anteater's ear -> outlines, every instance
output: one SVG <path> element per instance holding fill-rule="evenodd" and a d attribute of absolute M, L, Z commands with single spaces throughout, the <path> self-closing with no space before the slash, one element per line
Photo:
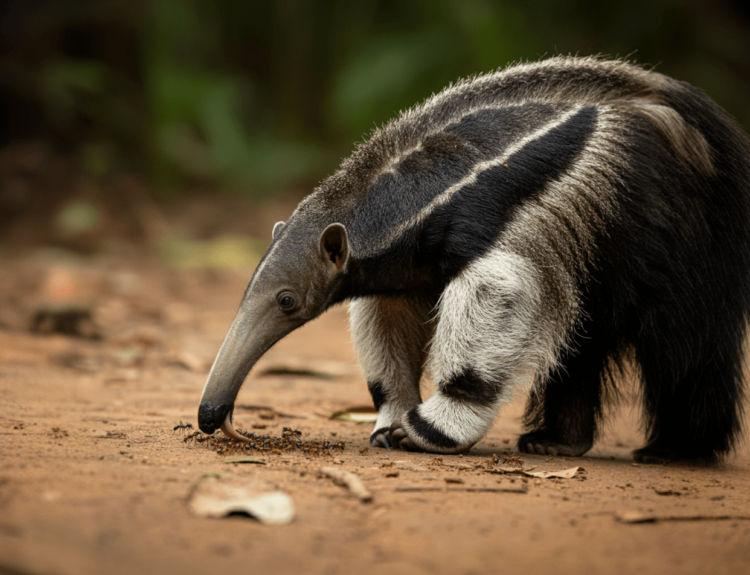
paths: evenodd
<path fill-rule="evenodd" d="M 336 271 L 341 272 L 344 268 L 349 257 L 348 238 L 345 226 L 339 223 L 335 223 L 328 226 L 321 235 L 319 245 L 320 249 L 320 253 L 325 262 L 335 268 Z"/>
<path fill-rule="evenodd" d="M 279 234 L 284 226 L 285 222 L 281 221 L 278 221 L 274 226 L 272 232 L 272 239 L 275 240 L 277 239 Z"/>

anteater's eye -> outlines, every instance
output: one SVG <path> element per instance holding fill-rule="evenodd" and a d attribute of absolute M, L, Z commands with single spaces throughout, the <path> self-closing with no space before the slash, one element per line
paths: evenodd
<path fill-rule="evenodd" d="M 294 308 L 296 303 L 294 296 L 288 292 L 284 292 L 279 295 L 277 299 L 279 307 L 283 311 L 290 311 Z"/>

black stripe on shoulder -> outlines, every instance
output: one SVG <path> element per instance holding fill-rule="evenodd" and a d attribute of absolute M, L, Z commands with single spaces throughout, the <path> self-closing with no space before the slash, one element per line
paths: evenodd
<path fill-rule="evenodd" d="M 596 106 L 586 106 L 563 123 L 530 142 L 508 158 L 507 162 L 490 168 L 480 173 L 475 182 L 460 189 L 449 202 L 435 209 L 421 227 L 418 264 L 428 266 L 433 262 L 439 262 L 438 276 L 449 280 L 472 260 L 486 253 L 495 242 L 515 212 L 524 202 L 533 197 L 549 183 L 560 177 L 575 162 L 596 127 L 597 111 Z"/>
<path fill-rule="evenodd" d="M 407 415 L 407 420 L 412 430 L 432 445 L 450 448 L 458 446 L 458 443 L 435 427 L 428 421 L 419 414 L 418 407 L 409 411 Z"/>
<path fill-rule="evenodd" d="M 482 406 L 492 404 L 497 398 L 500 388 L 480 377 L 477 373 L 470 369 L 461 374 L 453 377 L 446 383 L 441 386 L 441 392 L 446 396 L 456 401 L 464 402 Z"/>
<path fill-rule="evenodd" d="M 380 175 L 369 190 L 365 201 L 357 210 L 351 223 L 352 241 L 363 239 L 370 242 L 375 238 L 386 237 L 394 227 L 407 221 L 427 206 L 433 199 L 468 175 L 477 163 L 498 157 L 511 145 L 550 122 L 568 106 L 532 102 L 528 104 L 480 109 L 421 139 L 420 148 L 413 151 L 393 165 L 392 169 Z"/>

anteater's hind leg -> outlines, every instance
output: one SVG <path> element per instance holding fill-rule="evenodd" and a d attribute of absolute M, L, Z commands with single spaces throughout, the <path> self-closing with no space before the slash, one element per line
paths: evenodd
<path fill-rule="evenodd" d="M 390 447 L 390 426 L 401 414 L 422 402 L 419 387 L 426 351 L 431 334 L 430 313 L 434 305 L 433 300 L 378 297 L 354 299 L 350 305 L 350 317 L 352 337 L 375 406 L 379 413 L 370 441 L 373 446 Z"/>
<path fill-rule="evenodd" d="M 689 460 L 714 461 L 732 449 L 739 434 L 741 423 L 741 408 L 743 399 L 741 326 L 737 326 L 737 336 L 732 339 L 732 325 L 727 325 L 724 333 L 705 336 L 692 354 L 687 350 L 683 353 L 674 354 L 675 348 L 670 346 L 667 337 L 651 342 L 643 341 L 638 344 L 636 352 L 641 368 L 647 444 L 633 453 L 636 461 L 651 463 L 663 463 L 670 460 Z"/>
<path fill-rule="evenodd" d="M 580 339 L 575 350 L 569 352 L 561 362 L 561 366 L 548 376 L 546 382 L 539 382 L 529 396 L 524 421 L 527 432 L 519 437 L 518 446 L 520 451 L 544 455 L 559 455 L 578 456 L 587 452 L 592 446 L 595 439 L 604 399 L 608 350 L 605 340 L 586 330 L 585 337 Z"/>
<path fill-rule="evenodd" d="M 390 427 L 393 447 L 441 453 L 459 453 L 467 450 L 483 437 L 492 424 L 500 406 L 510 400 L 516 388 L 530 384 L 534 372 L 548 369 L 557 359 L 559 345 L 564 339 L 565 329 L 559 325 L 545 307 L 541 276 L 529 261 L 511 253 L 496 251 L 476 260 L 459 274 L 444 290 L 438 308 L 438 321 L 429 354 L 428 366 L 437 390 L 427 401 L 413 408 Z"/>

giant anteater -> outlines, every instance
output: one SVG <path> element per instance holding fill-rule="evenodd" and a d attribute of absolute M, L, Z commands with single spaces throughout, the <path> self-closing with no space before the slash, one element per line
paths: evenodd
<path fill-rule="evenodd" d="M 556 57 L 460 81 L 377 130 L 273 232 L 273 242 L 253 276 L 205 386 L 199 410 L 199 428 L 208 433 L 220 427 L 235 438 L 231 417 L 236 394 L 253 364 L 273 343 L 336 303 L 350 298 L 352 335 L 379 416 L 370 440 L 373 445 L 445 453 L 464 452 L 481 439 L 515 390 L 532 383 L 519 449 L 533 453 L 579 455 L 590 449 L 608 400 L 616 395 L 614 376 L 625 361 L 639 368 L 647 443 L 634 456 L 643 461 L 683 458 L 713 460 L 732 449 L 740 433 L 743 398 L 743 352 L 750 299 L 750 142 L 736 122 L 701 91 L 687 84 L 624 62 L 592 58 Z M 422 403 L 418 386 L 425 366 L 437 389 Z"/>

